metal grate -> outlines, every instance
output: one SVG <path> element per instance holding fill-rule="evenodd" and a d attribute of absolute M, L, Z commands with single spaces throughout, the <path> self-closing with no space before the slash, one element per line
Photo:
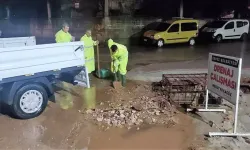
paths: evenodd
<path fill-rule="evenodd" d="M 165 96 L 165 98 L 169 101 L 179 104 L 188 104 L 197 105 L 199 100 L 204 100 L 204 96 L 206 91 L 207 76 L 208 75 L 204 73 L 202 74 L 163 74 L 162 79 L 160 82 L 153 83 L 153 91 L 157 92 L 157 94 Z"/>

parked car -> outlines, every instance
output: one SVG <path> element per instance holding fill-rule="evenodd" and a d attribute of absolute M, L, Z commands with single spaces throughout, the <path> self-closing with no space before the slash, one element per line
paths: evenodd
<path fill-rule="evenodd" d="M 161 22 L 152 22 L 143 27 L 140 31 L 135 33 L 129 37 L 129 40 L 130 44 L 134 45 L 143 44 L 144 44 L 144 38 L 143 36 L 146 31 L 150 30 L 154 30 Z"/>
<path fill-rule="evenodd" d="M 144 43 L 156 44 L 158 47 L 162 47 L 164 44 L 181 43 L 189 42 L 190 45 L 195 45 L 196 41 L 195 43 L 196 38 L 198 35 L 198 20 L 190 19 L 175 19 L 173 20 L 159 23 L 154 29 L 148 30 L 143 34 L 143 39 Z"/>
<path fill-rule="evenodd" d="M 249 22 L 248 20 L 240 19 L 231 19 L 227 20 L 217 20 L 210 22 L 209 22 L 203 27 L 202 28 L 200 34 L 199 32 L 199 37 L 202 39 L 211 39 L 219 43 L 220 42 L 223 40 L 230 39 L 239 39 L 246 40 L 248 36 L 249 30 Z"/>

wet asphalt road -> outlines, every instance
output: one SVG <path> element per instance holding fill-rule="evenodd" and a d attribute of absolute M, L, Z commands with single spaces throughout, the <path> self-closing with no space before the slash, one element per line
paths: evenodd
<path fill-rule="evenodd" d="M 156 63 L 164 63 L 178 61 L 203 60 L 202 61 L 207 63 L 209 52 L 214 53 L 243 58 L 243 67 L 250 67 L 250 41 L 245 42 L 237 41 L 226 41 L 221 43 L 211 43 L 199 44 L 194 46 L 190 46 L 186 44 L 177 44 L 167 45 L 162 48 L 158 48 L 155 46 L 147 46 L 143 45 L 137 46 L 128 46 L 129 54 L 129 59 L 128 70 L 135 68 L 137 66 L 141 66 Z M 101 53 L 100 57 L 100 61 L 103 67 L 107 67 L 108 64 L 104 62 L 110 62 L 109 50 L 105 46 L 101 46 L 100 49 Z"/>
<path fill-rule="evenodd" d="M 70 92 L 64 91 L 59 91 L 56 95 L 57 103 L 50 103 L 43 114 L 36 118 L 28 120 L 18 120 L 11 118 L 8 116 L 1 116 L 0 121 L 2 122 L 0 125 L 0 149 L 54 149 L 84 149 L 84 147 L 90 147 L 90 149 L 111 149 L 115 147 L 120 149 L 124 148 L 124 142 L 128 148 L 128 146 L 135 148 L 140 142 L 147 146 L 145 143 L 151 141 L 149 145 L 156 147 L 157 144 L 160 150 L 161 149 L 172 146 L 171 149 L 178 149 L 177 147 L 181 145 L 186 147 L 191 142 L 185 142 L 190 139 L 190 134 L 194 134 L 192 130 L 189 130 L 195 128 L 192 124 L 190 118 L 181 118 L 187 125 L 180 124 L 176 129 L 172 128 L 168 130 L 164 129 L 155 128 L 149 131 L 145 131 L 140 134 L 136 134 L 126 138 L 122 137 L 121 132 L 127 133 L 127 130 L 118 130 L 118 129 L 102 132 L 98 128 L 91 123 L 91 119 L 86 119 L 79 110 L 81 110 L 84 105 L 82 93 L 82 87 L 72 87 Z M 139 66 L 156 63 L 179 61 L 198 60 L 202 60 L 207 61 L 209 52 L 239 57 L 243 56 L 243 62 L 245 67 L 250 67 L 250 50 L 249 43 L 244 43 L 237 41 L 233 42 L 229 41 L 218 44 L 204 44 L 191 47 L 185 44 L 172 45 L 168 45 L 162 48 L 158 48 L 151 46 L 128 46 L 130 54 L 129 59 L 128 70 Z M 105 46 L 100 47 L 101 55 L 101 67 L 109 67 L 110 57 L 109 50 Z M 108 94 L 105 87 L 97 90 L 97 99 L 108 101 L 112 99 Z M 78 94 L 72 94 L 73 103 L 69 102 L 70 109 L 63 109 L 59 102 L 64 100 L 67 95 L 71 95 L 71 92 Z M 104 84 L 108 86 L 109 81 L 105 81 L 97 80 L 98 84 Z M 184 140 L 184 145 L 182 145 Z"/>

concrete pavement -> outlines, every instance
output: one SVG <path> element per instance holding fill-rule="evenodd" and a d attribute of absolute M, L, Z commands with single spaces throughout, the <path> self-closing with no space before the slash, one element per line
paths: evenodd
<path fill-rule="evenodd" d="M 150 64 L 150 65 L 138 67 L 129 71 L 127 74 L 127 78 L 131 80 L 147 81 L 152 82 L 156 82 L 161 80 L 162 78 L 162 74 L 184 74 L 203 73 L 207 73 L 208 71 L 208 62 L 204 60 L 196 60 L 192 61 L 176 62 L 164 63 Z M 250 76 L 250 68 L 248 67 L 243 67 L 242 72 L 242 76 Z"/>
<path fill-rule="evenodd" d="M 243 58 L 243 68 L 249 68 L 250 68 L 250 41 L 244 42 L 235 40 L 233 41 L 225 41 L 221 43 L 213 43 L 199 44 L 195 46 L 189 46 L 186 44 L 173 44 L 167 45 L 162 48 L 158 48 L 153 46 L 139 45 L 128 45 L 129 57 L 129 61 L 127 69 L 129 70 L 127 75 L 129 79 L 151 80 L 157 80 L 161 78 L 162 73 L 168 72 L 169 73 L 198 73 L 207 71 L 209 53 L 214 53 L 231 56 Z M 110 53 L 105 44 L 104 46 L 100 47 L 100 57 L 102 68 L 110 68 Z M 115 41 L 124 44 L 127 42 Z M 243 74 L 247 73 L 244 69 Z"/>

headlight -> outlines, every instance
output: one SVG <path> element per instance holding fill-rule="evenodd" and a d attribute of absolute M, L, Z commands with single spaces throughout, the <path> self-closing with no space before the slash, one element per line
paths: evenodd
<path fill-rule="evenodd" d="M 207 27 L 202 30 L 204 32 L 216 32 L 216 29 L 208 28 Z"/>
<path fill-rule="evenodd" d="M 216 32 L 216 29 L 211 29 L 210 32 Z"/>
<path fill-rule="evenodd" d="M 216 32 L 216 29 L 208 29 L 207 32 Z"/>

